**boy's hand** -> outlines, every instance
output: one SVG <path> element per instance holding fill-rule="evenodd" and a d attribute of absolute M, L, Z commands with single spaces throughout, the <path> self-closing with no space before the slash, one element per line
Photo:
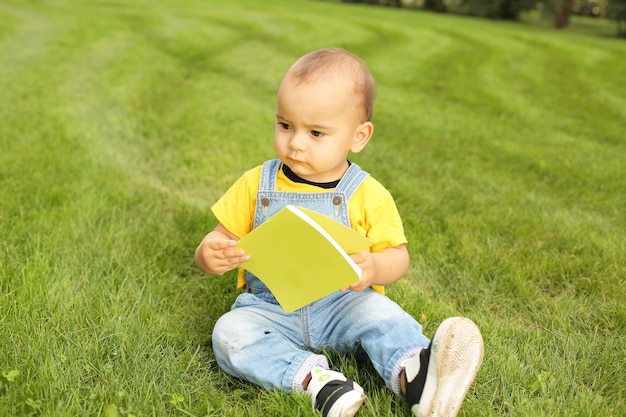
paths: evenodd
<path fill-rule="evenodd" d="M 356 254 L 350 255 L 351 259 L 361 268 L 362 272 L 360 280 L 341 290 L 343 292 L 347 290 L 356 291 L 361 291 L 369 287 L 376 282 L 374 282 L 376 274 L 376 263 L 374 254 L 365 250 Z"/>
<path fill-rule="evenodd" d="M 209 233 L 202 241 L 196 250 L 195 255 L 196 262 L 201 269 L 206 272 L 213 275 L 221 275 L 240 266 L 243 263 L 251 259 L 242 250 L 235 248 L 238 239 L 219 224 L 215 230 Z"/>
<path fill-rule="evenodd" d="M 361 291 L 373 285 L 388 285 L 398 280 L 407 272 L 409 264 L 409 257 L 405 244 L 399 246 L 387 248 L 379 252 L 375 252 L 363 251 L 357 254 L 350 255 L 351 258 L 362 270 L 361 278 L 356 282 L 341 290 L 343 292 L 347 290 L 356 291 Z"/>

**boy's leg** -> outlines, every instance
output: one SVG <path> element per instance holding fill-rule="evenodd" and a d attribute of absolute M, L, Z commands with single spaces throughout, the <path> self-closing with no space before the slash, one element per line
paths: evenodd
<path fill-rule="evenodd" d="M 471 320 L 458 317 L 445 320 L 438 329 L 432 343 L 422 334 L 421 325 L 386 296 L 367 290 L 359 293 L 347 293 L 337 298 L 327 297 L 334 310 L 326 310 L 327 320 L 319 325 L 333 330 L 325 335 L 329 347 L 341 350 L 342 346 L 353 349 L 359 344 L 365 350 L 376 369 L 391 389 L 398 394 L 405 394 L 401 388 L 401 381 L 406 389 L 406 397 L 416 416 L 456 415 L 480 367 L 483 357 L 483 341 L 479 330 Z"/>
<path fill-rule="evenodd" d="M 428 347 L 430 340 L 423 335 L 420 324 L 399 306 L 387 297 L 369 289 L 361 292 L 347 292 L 343 294 L 336 293 L 312 304 L 315 316 L 310 320 L 312 333 L 320 335 L 315 347 L 319 349 L 327 348 L 339 351 L 354 351 L 360 348 L 365 351 L 376 370 L 391 390 L 400 395 L 400 374 L 403 362 L 418 353 L 420 349 Z"/>
<path fill-rule="evenodd" d="M 212 341 L 216 360 L 221 369 L 234 376 L 271 389 L 277 388 L 289 391 L 303 391 L 302 382 L 314 367 L 328 368 L 327 360 L 325 356 L 312 353 L 304 348 L 301 333 L 301 320 L 298 313 L 286 314 L 280 306 L 260 300 L 251 294 L 242 294 L 237 298 L 236 308 L 223 315 L 215 324 Z"/>
<path fill-rule="evenodd" d="M 318 409 L 324 417 L 353 417 L 365 400 L 365 396 L 361 387 L 338 372 L 330 370 L 325 356 L 315 354 L 305 349 L 302 339 L 310 339 L 310 334 L 303 335 L 307 328 L 304 324 L 308 319 L 307 309 L 287 315 L 279 306 L 264 302 L 251 295 L 243 294 L 238 299 L 235 308 L 220 318 L 215 326 L 213 334 L 213 346 L 217 362 L 224 371 L 232 375 L 268 388 L 278 388 L 286 390 L 303 391 L 311 396 L 314 408 Z"/>

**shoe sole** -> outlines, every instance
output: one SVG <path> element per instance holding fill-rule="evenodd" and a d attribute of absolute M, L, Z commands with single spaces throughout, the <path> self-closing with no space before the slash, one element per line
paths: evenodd
<path fill-rule="evenodd" d="M 477 326 L 469 319 L 461 317 L 453 317 L 443 321 L 433 339 L 426 383 L 420 404 L 413 407 L 416 417 L 452 417 L 456 416 L 468 391 L 482 364 L 484 353 L 483 339 Z"/>

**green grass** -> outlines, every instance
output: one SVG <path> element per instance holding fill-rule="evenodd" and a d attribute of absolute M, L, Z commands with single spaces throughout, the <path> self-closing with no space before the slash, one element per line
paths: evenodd
<path fill-rule="evenodd" d="M 468 315 L 484 331 L 485 363 L 462 408 L 460 416 L 622 416 L 626 414 L 626 241 L 625 42 L 614 39 L 522 25 L 398 10 L 304 1 L 97 1 L 6 1 L 0 7 L 0 415 L 54 416 L 95 415 L 146 416 L 313 416 L 307 397 L 267 391 L 226 376 L 216 366 L 210 344 L 212 325 L 236 297 L 233 272 L 221 277 L 205 277 L 193 264 L 193 250 L 216 221 L 208 208 L 243 171 L 273 156 L 274 93 L 284 72 L 300 54 L 329 45 L 348 48 L 366 59 L 379 84 L 374 140 L 354 159 L 392 190 L 405 221 L 412 262 L 407 278 L 387 289 L 390 296 L 422 322 L 428 336 L 447 315 Z M 366 387 L 369 398 L 359 416 L 408 416 L 407 406 L 388 392 L 369 364 L 331 355 L 332 361 Z"/>

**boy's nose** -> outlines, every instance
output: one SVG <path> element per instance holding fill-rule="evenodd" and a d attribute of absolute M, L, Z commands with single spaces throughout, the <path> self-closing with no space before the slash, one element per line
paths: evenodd
<path fill-rule="evenodd" d="M 306 146 L 306 135 L 302 133 L 298 132 L 294 132 L 291 137 L 289 143 L 290 147 L 294 150 L 298 151 L 302 151 L 305 150 Z"/>

